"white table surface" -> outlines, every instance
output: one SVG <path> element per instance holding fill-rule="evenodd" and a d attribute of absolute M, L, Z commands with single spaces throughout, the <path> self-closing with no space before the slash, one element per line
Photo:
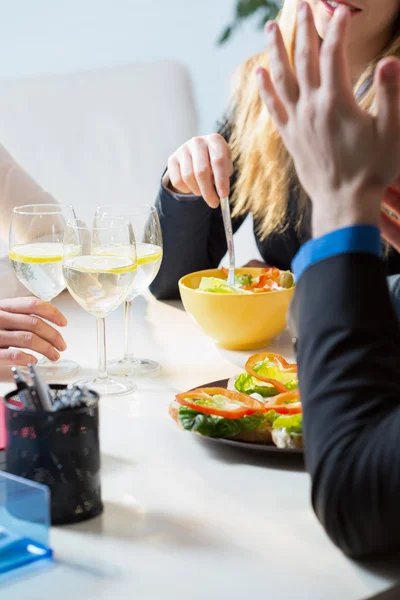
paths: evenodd
<path fill-rule="evenodd" d="M 310 505 L 310 481 L 299 459 L 235 450 L 179 431 L 168 415 L 168 406 L 176 392 L 232 375 L 241 369 L 248 354 L 219 350 L 200 332 L 178 302 L 160 303 L 149 295 L 135 300 L 137 316 L 136 346 L 139 354 L 158 360 L 163 368 L 159 375 L 138 380 L 138 390 L 134 395 L 101 401 L 102 491 L 105 509 L 102 516 L 78 525 L 52 528 L 51 542 L 56 558 L 55 566 L 13 581 L 0 588 L 0 597 L 9 600 L 118 599 L 157 600 L 233 600 L 264 597 L 270 600 L 361 600 L 392 587 L 400 577 L 397 565 L 360 566 L 346 558 L 331 543 L 316 519 Z M 85 373 L 94 372 L 96 365 L 95 321 L 64 292 L 55 302 L 70 320 L 65 335 L 69 348 L 65 355 L 78 361 Z M 122 308 L 108 318 L 108 358 L 120 357 L 122 350 Z M 293 359 L 289 336 L 285 333 L 272 346 L 273 350 Z M 0 394 L 8 391 L 11 384 L 1 383 Z"/>

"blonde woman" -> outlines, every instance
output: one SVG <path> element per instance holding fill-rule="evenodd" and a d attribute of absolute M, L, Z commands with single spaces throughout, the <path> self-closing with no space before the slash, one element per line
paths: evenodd
<path fill-rule="evenodd" d="M 67 346 L 62 336 L 50 323 L 63 327 L 67 324 L 67 320 L 56 307 L 37 298 L 15 296 L 27 296 L 27 291 L 18 281 L 11 266 L 7 254 L 0 259 L 0 365 L 26 365 L 38 361 L 29 351 L 35 351 L 54 361 L 60 358 L 59 351 L 65 350 Z M 4 243 L 5 255 L 8 244 L 8 236 L 13 208 L 19 205 L 37 203 L 54 203 L 55 199 L 42 189 L 14 159 L 4 147 L 0 145 L 0 241 Z"/>
<path fill-rule="evenodd" d="M 268 67 L 268 53 L 263 53 L 248 60 L 238 72 L 230 116 L 220 127 L 219 133 L 191 139 L 170 156 L 156 205 L 160 213 L 165 249 L 162 267 L 152 287 L 153 293 L 159 298 L 172 298 L 178 296 L 177 282 L 181 276 L 195 270 L 216 267 L 226 252 L 226 244 L 218 198 L 230 194 L 235 231 L 239 228 L 250 211 L 254 218 L 254 234 L 259 251 L 265 263 L 289 270 L 292 260 L 302 244 L 310 238 L 310 204 L 297 179 L 292 161 L 273 122 L 270 118 L 259 96 L 255 71 L 257 67 Z M 377 62 L 385 56 L 400 56 L 400 0 L 345 0 L 352 13 L 347 59 L 355 94 L 360 107 L 370 112 L 374 111 L 375 98 L 374 73 Z M 285 0 L 279 21 L 290 64 L 294 67 L 297 0 Z M 320 40 L 324 38 L 338 2 L 327 0 L 308 0 Z M 400 273 L 400 256 L 396 250 L 390 250 L 386 260 L 388 274 Z"/>

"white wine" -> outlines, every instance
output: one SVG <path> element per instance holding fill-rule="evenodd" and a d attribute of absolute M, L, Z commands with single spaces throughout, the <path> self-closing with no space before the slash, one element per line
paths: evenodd
<path fill-rule="evenodd" d="M 126 298 L 131 291 L 136 274 L 136 265 L 130 257 L 111 255 L 104 256 L 96 255 L 79 255 L 65 260 L 63 267 L 64 276 L 68 289 L 77 302 L 88 312 L 98 318 L 103 318 L 118 307 Z"/>
<path fill-rule="evenodd" d="M 9 257 L 16 274 L 21 283 L 35 295 L 41 299 L 46 301 L 50 301 L 64 290 L 65 284 L 62 268 L 63 254 L 63 244 L 55 242 L 37 242 L 15 245 L 9 251 Z"/>
<path fill-rule="evenodd" d="M 140 294 L 146 290 L 155 278 L 159 270 L 162 259 L 162 248 L 157 245 L 146 243 L 136 243 L 137 259 L 137 273 L 133 287 L 128 299 L 131 300 L 136 296 Z"/>

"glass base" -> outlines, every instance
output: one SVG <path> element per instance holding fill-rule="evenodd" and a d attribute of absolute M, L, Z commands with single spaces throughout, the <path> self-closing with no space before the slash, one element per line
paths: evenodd
<path fill-rule="evenodd" d="M 100 396 L 120 396 L 129 394 L 136 391 L 137 387 L 133 382 L 114 378 L 106 377 L 108 378 L 89 378 L 78 380 L 74 385 L 85 386 L 92 390 L 96 391 Z"/>
<path fill-rule="evenodd" d="M 61 359 L 56 362 L 52 362 L 46 358 L 41 358 L 36 365 L 36 367 L 38 372 L 41 376 L 50 377 L 53 379 L 64 379 L 68 377 L 71 377 L 79 372 L 80 368 L 78 364 L 74 361 L 66 359 Z M 22 371 L 26 372 L 28 371 L 26 368 Z"/>
<path fill-rule="evenodd" d="M 121 360 L 108 363 L 109 373 L 116 376 L 123 377 L 134 377 L 152 374 L 158 372 L 161 368 L 158 363 L 149 359 L 139 359 L 141 358 L 127 359 L 125 358 Z"/>

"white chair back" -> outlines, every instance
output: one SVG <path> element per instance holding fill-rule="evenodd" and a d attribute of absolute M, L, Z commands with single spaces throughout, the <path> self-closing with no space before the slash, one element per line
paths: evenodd
<path fill-rule="evenodd" d="M 97 205 L 117 203 L 124 208 L 132 208 L 142 203 L 154 203 L 161 175 L 169 154 L 185 141 L 197 133 L 197 119 L 190 79 L 185 68 L 173 62 L 155 62 L 130 65 L 66 74 L 28 78 L 0 78 L 0 142 L 41 186 L 48 190 L 57 200 L 74 206 L 81 219 L 90 219 Z"/>

